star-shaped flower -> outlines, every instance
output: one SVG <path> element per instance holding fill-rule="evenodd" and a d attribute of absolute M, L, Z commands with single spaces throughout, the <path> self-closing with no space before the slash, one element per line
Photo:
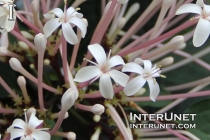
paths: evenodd
<path fill-rule="evenodd" d="M 128 83 L 124 89 L 124 93 L 128 96 L 134 95 L 136 93 L 141 89 L 146 82 L 148 82 L 149 87 L 150 91 L 150 98 L 152 101 L 156 101 L 155 100 L 158 95 L 160 91 L 159 85 L 158 84 L 155 79 L 155 77 L 160 77 L 160 68 L 155 67 L 157 66 L 152 67 L 152 65 L 151 61 L 147 60 L 142 60 L 139 58 L 138 58 L 133 62 L 125 64 L 122 70 L 124 72 L 133 72 L 138 74 L 140 75 L 134 78 L 130 81 Z M 141 62 L 143 62 L 144 66 L 144 70 L 140 65 L 137 65 Z"/>
<path fill-rule="evenodd" d="M 69 8 L 63 12 L 60 8 L 56 8 L 44 15 L 46 17 L 44 18 L 50 19 L 44 26 L 44 33 L 48 38 L 61 24 L 62 26 L 62 28 L 63 34 L 67 42 L 71 44 L 77 44 L 78 42 L 78 38 L 76 34 L 75 33 L 72 28 L 76 26 L 80 29 L 82 37 L 84 38 L 86 34 L 87 28 L 87 24 L 83 18 L 82 20 L 83 15 L 79 13 L 72 7 Z M 58 17 L 56 18 L 52 18 L 53 16 L 51 15 L 55 15 Z"/>
<path fill-rule="evenodd" d="M 197 24 L 193 38 L 193 42 L 194 46 L 198 47 L 204 44 L 204 43 L 207 39 L 210 33 L 210 6 L 204 4 L 203 0 L 197 0 L 196 4 L 187 4 L 183 5 L 176 11 L 176 15 L 179 15 L 185 13 L 192 13 L 199 14 L 199 16 L 195 18 L 199 18 L 198 24 Z"/>
<path fill-rule="evenodd" d="M 10 140 L 12 140 L 16 138 L 20 137 L 21 140 L 50 140 L 51 135 L 47 132 L 41 130 L 48 130 L 48 128 L 42 128 L 38 129 L 37 127 L 41 125 L 43 122 L 43 120 L 39 120 L 35 115 L 35 113 L 32 113 L 29 119 L 29 123 L 27 120 L 26 113 L 25 114 L 25 123 L 23 120 L 19 119 L 15 119 L 13 122 L 13 123 L 7 130 L 10 134 Z"/>
<path fill-rule="evenodd" d="M 88 66 L 83 68 L 79 70 L 75 76 L 74 81 L 81 82 L 85 82 L 92 79 L 91 83 L 99 78 L 99 88 L 101 93 L 104 98 L 111 99 L 113 98 L 114 92 L 112 86 L 111 77 L 115 82 L 115 83 L 125 87 L 129 78 L 127 75 L 119 71 L 112 69 L 116 66 L 125 64 L 123 60 L 120 56 L 117 55 L 110 58 L 110 53 L 111 53 L 110 51 L 107 59 L 104 49 L 98 44 L 92 44 L 94 45 L 89 45 L 88 48 L 91 53 L 97 62 L 97 63 L 87 60 L 88 61 L 96 66 Z"/>

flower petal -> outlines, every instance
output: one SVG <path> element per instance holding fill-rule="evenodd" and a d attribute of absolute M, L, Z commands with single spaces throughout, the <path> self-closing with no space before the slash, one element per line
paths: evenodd
<path fill-rule="evenodd" d="M 35 115 L 35 113 L 32 113 L 29 119 L 28 126 L 29 127 L 34 129 L 42 123 L 43 123 L 43 120 L 39 120 Z"/>
<path fill-rule="evenodd" d="M 61 24 L 61 22 L 59 22 L 59 18 L 55 18 L 50 20 L 44 25 L 44 30 L 43 28 L 44 31 L 44 35 L 45 33 L 46 37 L 49 37 Z"/>
<path fill-rule="evenodd" d="M 205 6 L 204 5 L 204 4 L 203 0 L 197 0 L 196 3 L 198 5 L 201 7 Z"/>
<path fill-rule="evenodd" d="M 124 65 L 125 64 L 124 61 L 121 56 L 115 55 L 117 56 L 114 56 L 108 60 L 108 67 L 109 69 L 115 66 L 120 65 Z"/>
<path fill-rule="evenodd" d="M 103 97 L 109 99 L 113 99 L 114 92 L 113 89 L 111 80 L 109 74 L 102 74 L 100 78 L 99 84 L 99 88 L 101 93 Z"/>
<path fill-rule="evenodd" d="M 124 4 L 128 2 L 128 0 L 117 0 L 120 4 Z"/>
<path fill-rule="evenodd" d="M 132 72 L 140 74 L 144 73 L 143 72 L 143 68 L 137 64 L 132 62 L 130 63 L 128 63 L 123 66 L 122 72 Z"/>
<path fill-rule="evenodd" d="M 71 23 L 72 23 L 77 26 L 80 30 L 83 38 L 85 37 L 87 30 L 87 26 L 85 22 L 81 19 L 76 17 L 72 17 L 67 21 Z"/>
<path fill-rule="evenodd" d="M 50 140 L 51 137 L 49 133 L 44 131 L 36 130 L 34 131 L 33 131 L 32 135 L 33 139 L 38 140 Z"/>
<path fill-rule="evenodd" d="M 115 70 L 111 70 L 109 73 L 110 77 L 118 84 L 124 87 L 125 87 L 129 79 L 129 76 L 119 71 Z"/>
<path fill-rule="evenodd" d="M 202 9 L 199 5 L 193 4 L 186 4 L 184 5 L 183 5 L 177 9 L 176 14 L 177 15 L 179 15 L 185 13 L 195 13 L 201 15 L 202 11 Z"/>
<path fill-rule="evenodd" d="M 21 137 L 25 135 L 25 131 L 21 129 L 16 129 L 9 127 L 7 130 L 8 133 L 9 131 L 10 135 L 10 140 L 12 140 L 16 138 Z"/>
<path fill-rule="evenodd" d="M 63 34 L 67 42 L 73 45 L 78 43 L 78 39 L 77 36 L 73 30 L 69 23 L 64 23 L 63 22 L 62 27 Z"/>
<path fill-rule="evenodd" d="M 150 99 L 155 102 L 156 97 L 159 95 L 160 89 L 158 84 L 155 80 L 154 82 L 154 79 L 150 78 L 151 79 L 147 79 L 148 85 L 149 85 L 150 93 Z"/>
<path fill-rule="evenodd" d="M 23 120 L 19 119 L 15 119 L 12 124 L 13 127 L 17 127 L 22 129 L 26 129 L 26 124 Z"/>
<path fill-rule="evenodd" d="M 5 8 L 1 7 L 0 8 L 0 17 L 6 15 L 8 15 L 8 12 Z"/>
<path fill-rule="evenodd" d="M 144 70 L 146 71 L 150 71 L 152 68 L 152 64 L 150 60 L 143 60 L 144 66 Z"/>
<path fill-rule="evenodd" d="M 60 18 L 61 17 L 63 17 L 64 13 L 63 12 L 60 8 L 56 8 L 51 11 L 52 12 L 56 15 L 56 16 Z"/>
<path fill-rule="evenodd" d="M 206 5 L 204 4 L 202 16 L 204 13 L 205 17 L 207 14 L 209 17 L 210 10 L 210 6 L 208 5 Z"/>
<path fill-rule="evenodd" d="M 142 76 L 138 76 L 136 77 L 130 81 L 128 83 L 124 89 L 123 92 L 124 90 L 125 95 L 130 96 L 134 95 L 136 93 L 142 88 L 146 81 Z"/>
<path fill-rule="evenodd" d="M 95 77 L 100 75 L 102 73 L 99 67 L 97 66 L 88 66 L 86 67 L 85 67 L 79 70 L 75 76 L 74 81 L 79 82 L 84 82 L 89 80 Z"/>
<path fill-rule="evenodd" d="M 72 7 L 69 7 L 67 10 L 67 14 L 68 16 L 72 16 L 73 13 L 77 11 Z"/>
<path fill-rule="evenodd" d="M 9 31 L 10 33 L 11 29 L 12 31 L 15 25 L 16 20 L 7 20 L 9 19 L 9 15 L 7 15 L 5 23 L 5 27 L 8 33 Z M 14 19 L 16 19 L 16 15 L 14 12 L 13 17 L 14 15 Z"/>
<path fill-rule="evenodd" d="M 200 19 L 196 27 L 193 38 L 193 43 L 195 47 L 198 47 L 204 44 L 208 37 L 210 33 L 210 22 L 207 20 L 200 18 Z"/>
<path fill-rule="evenodd" d="M 96 60 L 100 66 L 105 66 L 106 64 L 106 60 L 107 62 L 106 58 L 107 60 L 105 52 L 101 45 L 97 44 L 92 44 L 94 45 L 89 45 L 88 48 L 91 53 Z"/>

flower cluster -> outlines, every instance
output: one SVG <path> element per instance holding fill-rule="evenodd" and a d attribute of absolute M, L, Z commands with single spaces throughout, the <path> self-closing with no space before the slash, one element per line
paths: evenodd
<path fill-rule="evenodd" d="M 85 0 L 62 1 L 58 0 L 0 0 L 0 56 L 1 65 L 0 78 L 0 122 L 2 126 L 0 130 L 0 139 L 9 140 L 19 139 L 24 140 L 51 140 L 56 136 L 60 140 L 64 138 L 69 140 L 82 139 L 96 140 L 101 139 L 131 140 L 136 139 L 168 139 L 169 134 L 171 139 L 196 140 L 209 136 L 207 130 L 199 127 L 195 134 L 185 128 L 175 130 L 167 127 L 163 129 L 151 129 L 139 128 L 132 130 L 132 124 L 138 123 L 142 125 L 148 123 L 141 120 L 132 120 L 132 111 L 140 114 L 157 113 L 165 113 L 169 111 L 173 111 L 173 107 L 177 106 L 182 109 L 179 113 L 194 113 L 202 105 L 205 109 L 199 110 L 199 115 L 204 116 L 210 115 L 208 111 L 203 113 L 209 105 L 209 100 L 200 103 L 189 109 L 184 105 L 187 97 L 210 96 L 209 86 L 210 80 L 209 73 L 204 73 L 210 70 L 209 59 L 204 56 L 210 53 L 210 46 L 206 47 L 210 31 L 210 6 L 205 4 L 203 0 L 198 0 L 192 4 L 191 0 L 183 1 L 165 0 L 141 1 L 137 2 L 126 0 L 113 0 L 107 1 Z M 189 46 L 191 37 L 195 47 L 203 46 L 201 51 L 194 54 L 193 49 L 184 48 Z M 179 21 L 185 21 L 187 13 L 198 14 L 183 24 Z M 156 124 L 166 123 L 167 119 L 160 121 L 154 120 L 149 120 Z M 201 67 L 190 67 L 189 62 L 193 62 Z M 97 10 L 99 1 L 101 5 L 101 16 Z M 139 2 L 149 6 L 141 8 Z M 177 91 L 186 91 L 190 89 L 187 93 L 181 93 Z M 196 28 L 187 28 L 196 24 Z M 182 31 L 183 35 L 176 35 Z M 200 98 L 196 102 L 205 100 Z M 87 128 L 89 131 L 80 131 Z M 166 100 L 165 103 L 158 100 Z M 204 88 L 208 90 L 202 92 Z M 158 77 L 166 78 L 164 80 Z M 100 19 L 99 23 L 96 19 Z"/>

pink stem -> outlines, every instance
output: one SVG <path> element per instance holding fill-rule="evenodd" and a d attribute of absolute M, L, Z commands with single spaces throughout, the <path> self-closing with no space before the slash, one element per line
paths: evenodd
<path fill-rule="evenodd" d="M 76 62 L 76 58 L 77 56 L 80 43 L 81 39 L 81 32 L 78 28 L 77 31 L 78 29 L 77 33 L 78 32 L 77 34 L 79 42 L 78 40 L 78 42 L 74 47 L 71 59 L 70 68 L 71 72 L 74 68 L 74 66 Z"/>
<path fill-rule="evenodd" d="M 64 35 L 62 35 L 62 55 L 61 53 L 62 57 L 62 61 L 64 74 L 65 83 L 66 83 L 70 82 L 68 80 L 68 74 L 67 63 L 68 65 L 67 58 L 67 48 L 66 41 L 64 37 Z"/>
<path fill-rule="evenodd" d="M 0 108 L 0 113 L 7 114 L 14 114 L 18 113 L 18 110 L 14 109 L 10 109 Z"/>
<path fill-rule="evenodd" d="M 128 50 L 118 53 L 118 55 L 123 56 L 136 51 L 149 46 L 162 40 L 166 38 L 168 38 L 182 30 L 195 24 L 199 21 L 198 20 L 194 20 L 192 21 L 188 21 L 180 26 L 160 36 L 154 39 L 140 45 L 136 47 L 129 50 Z"/>
<path fill-rule="evenodd" d="M 46 1 L 45 0 L 41 0 L 42 10 L 45 15 L 47 13 L 46 9 L 47 10 L 46 6 L 47 8 Z"/>
<path fill-rule="evenodd" d="M 55 132 L 57 132 L 61 125 L 61 123 L 62 123 L 66 113 L 66 110 L 61 110 L 59 114 L 58 120 L 57 121 L 55 125 L 51 131 L 49 132 L 52 136 Z"/>
<path fill-rule="evenodd" d="M 35 25 L 28 21 L 25 17 L 20 14 L 17 13 L 18 15 L 22 20 L 22 23 L 23 21 L 26 25 L 37 33 L 41 33 L 41 32 Z"/>
<path fill-rule="evenodd" d="M 169 95 L 161 95 L 156 98 L 156 100 L 169 100 L 183 98 L 191 98 L 195 97 L 208 96 L 210 95 L 210 90 L 206 91 L 195 92 L 190 94 L 186 93 L 177 94 Z M 136 101 L 134 102 L 141 101 L 151 101 L 150 97 L 130 97 L 129 99 L 129 97 L 124 100 L 128 102 L 131 101 Z"/>
<path fill-rule="evenodd" d="M 53 9 L 59 6 L 59 4 L 60 0 L 55 0 L 54 4 L 52 9 Z"/>
<path fill-rule="evenodd" d="M 78 103 L 75 103 L 74 106 L 78 109 L 79 109 L 87 111 L 91 111 L 92 107 L 92 106 L 83 105 Z"/>
<path fill-rule="evenodd" d="M 35 45 L 28 40 L 22 36 L 23 35 L 14 30 L 13 30 L 9 32 L 15 36 L 15 37 L 21 41 L 22 41 L 27 44 L 30 48 L 36 51 L 37 49 Z"/>
<path fill-rule="evenodd" d="M 101 91 L 97 91 L 95 92 L 90 94 L 86 94 L 82 95 L 82 98 L 101 98 L 102 96 L 100 92 Z M 123 87 L 119 86 L 121 87 L 118 87 L 114 88 L 114 93 L 118 93 L 123 90 Z"/>
<path fill-rule="evenodd" d="M 52 54 L 55 55 L 58 50 L 60 45 L 62 42 L 62 37 L 60 37 L 56 43 L 52 51 Z"/>
<path fill-rule="evenodd" d="M 43 71 L 43 65 L 44 51 L 39 51 L 38 54 L 38 96 L 40 108 L 42 110 L 44 110 L 44 105 L 43 92 L 42 85 Z"/>

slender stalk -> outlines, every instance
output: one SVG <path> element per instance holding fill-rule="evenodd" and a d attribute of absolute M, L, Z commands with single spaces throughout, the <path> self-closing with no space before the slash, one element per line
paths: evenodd
<path fill-rule="evenodd" d="M 7 114 L 16 114 L 20 112 L 16 109 L 10 109 L 0 108 L 0 113 Z"/>
<path fill-rule="evenodd" d="M 46 9 L 47 10 L 46 6 L 47 8 L 46 1 L 47 0 L 41 0 L 42 10 L 42 11 L 45 15 L 47 13 Z"/>
<path fill-rule="evenodd" d="M 62 122 L 63 122 L 66 112 L 66 110 L 61 110 L 57 121 L 52 130 L 48 132 L 52 135 L 55 134 L 58 130 L 60 127 Z"/>
<path fill-rule="evenodd" d="M 68 64 L 67 59 L 67 48 L 66 41 L 64 37 L 64 35 L 62 35 L 62 60 L 64 75 L 65 83 L 69 83 L 68 78 L 67 65 L 65 64 Z"/>
<path fill-rule="evenodd" d="M 75 103 L 74 106 L 78 109 L 79 109 L 87 111 L 91 111 L 92 107 L 92 106 L 83 105 L 78 103 Z"/>
<path fill-rule="evenodd" d="M 188 21 L 180 26 L 160 36 L 154 39 L 140 45 L 136 47 L 129 50 L 128 50 L 118 53 L 118 55 L 123 56 L 136 51 L 149 46 L 162 40 L 168 38 L 177 33 L 197 23 L 198 21 L 199 20 L 194 20 L 192 21 Z"/>
<path fill-rule="evenodd" d="M 193 92 L 195 93 L 188 94 L 184 93 L 169 95 L 161 95 L 156 98 L 156 100 L 169 100 L 183 98 L 191 98 L 196 97 L 209 96 L 210 94 L 210 90 L 206 90 L 208 91 Z M 127 102 L 132 101 L 136 102 L 141 101 L 151 101 L 150 97 L 128 97 L 123 100 Z"/>
<path fill-rule="evenodd" d="M 38 93 L 39 105 L 41 110 L 44 110 L 44 106 L 43 91 L 42 86 L 43 72 L 43 65 L 44 51 L 39 51 L 38 54 Z"/>

